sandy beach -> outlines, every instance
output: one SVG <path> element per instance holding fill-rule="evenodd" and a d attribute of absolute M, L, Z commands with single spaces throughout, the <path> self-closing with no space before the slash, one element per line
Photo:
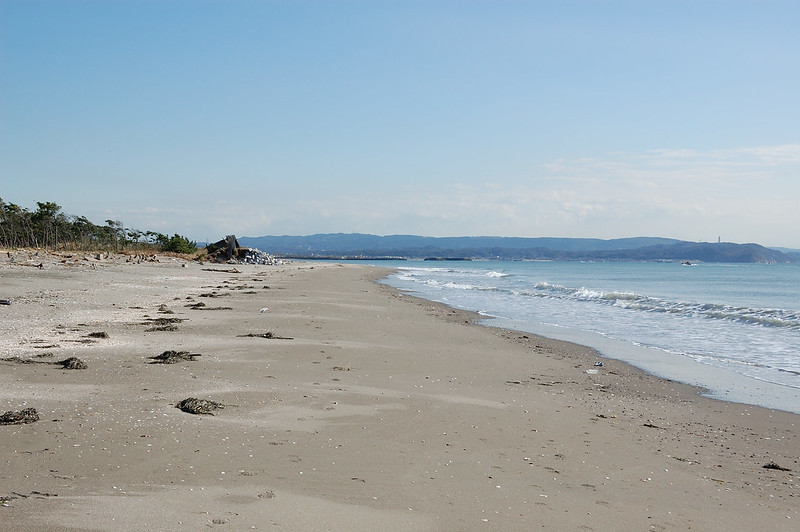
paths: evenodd
<path fill-rule="evenodd" d="M 39 421 L 0 426 L 0 530 L 304 530 L 308 531 L 397 530 L 796 530 L 800 525 L 800 416 L 700 397 L 697 389 L 651 376 L 577 345 L 474 324 L 476 316 L 404 295 L 375 282 L 388 271 L 366 266 L 311 262 L 269 266 L 201 264 L 160 256 L 155 263 L 123 256 L 61 255 L 14 251 L 0 255 L 0 308 L 0 414 L 35 408 Z M 188 397 L 211 401 L 222 407 L 205 416 L 184 412 L 175 405 Z M 166 365 L 152 359 L 168 350 L 200 356 Z M 86 363 L 86 369 L 66 369 L 56 363 L 74 356 Z"/>

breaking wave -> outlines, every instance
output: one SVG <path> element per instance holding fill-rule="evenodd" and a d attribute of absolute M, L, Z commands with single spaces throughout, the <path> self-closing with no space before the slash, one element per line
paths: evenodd
<path fill-rule="evenodd" d="M 489 292 L 497 292 L 513 298 L 520 297 L 537 298 L 587 303 L 615 307 L 619 309 L 655 314 L 667 314 L 677 317 L 729 321 L 747 325 L 800 330 L 800 312 L 794 310 L 746 307 L 704 302 L 697 302 L 665 299 L 624 291 L 601 291 L 580 287 L 571 287 L 545 282 L 540 282 L 528 287 L 521 287 L 517 284 L 503 282 L 508 280 L 509 274 L 496 271 L 463 270 L 450 268 L 401 268 L 397 275 L 397 279 L 423 285 L 434 291 L 445 290 Z"/>
<path fill-rule="evenodd" d="M 598 291 L 582 288 L 571 288 L 545 282 L 536 284 L 533 290 L 520 293 L 533 297 L 560 299 L 568 299 L 615 306 L 625 309 L 651 313 L 662 313 L 691 318 L 702 318 L 733 321 L 743 324 L 794 329 L 800 329 L 800 312 L 790 310 L 762 308 L 739 307 L 721 304 L 683 301 L 672 301 L 628 292 Z"/>

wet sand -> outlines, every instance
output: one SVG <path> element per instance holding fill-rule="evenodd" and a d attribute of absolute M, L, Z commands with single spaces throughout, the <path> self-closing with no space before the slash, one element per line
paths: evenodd
<path fill-rule="evenodd" d="M 35 407 L 41 419 L 33 423 L 0 426 L 0 528 L 11 530 L 194 530 L 207 527 L 231 530 L 646 530 L 795 530 L 800 520 L 800 416 L 700 397 L 697 389 L 651 376 L 577 345 L 473 324 L 474 315 L 403 295 L 373 281 L 387 271 L 364 266 L 298 263 L 281 266 L 203 265 L 160 256 L 157 263 L 125 263 L 125 257 L 90 258 L 3 252 L 0 256 L 0 298 L 12 301 L 0 308 L 0 386 L 0 413 Z M 174 406 L 189 396 L 222 404 L 212 415 L 193 415 Z M 201 355 L 173 364 L 153 364 L 151 358 L 171 349 Z M 78 356 L 89 368 L 69 371 L 51 363 Z M 763 468 L 770 463 L 792 471 Z"/>

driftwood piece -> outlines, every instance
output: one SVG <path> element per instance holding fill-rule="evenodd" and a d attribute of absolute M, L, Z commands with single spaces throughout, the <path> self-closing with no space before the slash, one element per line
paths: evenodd
<path fill-rule="evenodd" d="M 789 468 L 788 468 L 781 466 L 774 462 L 770 462 L 762 466 L 765 469 L 769 469 L 788 472 L 793 471 Z"/>
<path fill-rule="evenodd" d="M 39 420 L 39 415 L 35 408 L 27 408 L 19 411 L 8 411 L 0 415 L 0 425 L 11 425 L 32 423 Z"/>

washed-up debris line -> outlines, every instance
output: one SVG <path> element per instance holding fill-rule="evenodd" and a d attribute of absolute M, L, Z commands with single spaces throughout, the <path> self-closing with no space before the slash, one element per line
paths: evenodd
<path fill-rule="evenodd" d="M 30 497 L 40 498 L 57 497 L 57 494 L 51 493 L 41 492 L 34 490 L 28 495 L 21 493 L 13 492 L 9 495 L 0 495 L 0 506 L 7 507 L 11 506 L 11 501 L 18 499 L 26 499 Z"/>
<path fill-rule="evenodd" d="M 0 358 L 0 361 L 18 364 L 47 364 L 60 366 L 64 369 L 72 370 L 73 369 L 80 370 L 87 369 L 88 365 L 83 361 L 76 357 L 72 357 L 59 361 L 41 360 L 45 358 L 52 358 L 52 354 L 47 353 L 31 358 L 24 358 L 16 356 Z"/>
<path fill-rule="evenodd" d="M 158 318 L 148 318 L 141 324 L 146 325 L 157 325 L 157 326 L 173 324 L 180 323 L 188 320 L 188 318 L 168 317 L 160 317 Z"/>
<path fill-rule="evenodd" d="M 154 364 L 172 364 L 184 361 L 194 361 L 196 357 L 202 356 L 200 354 L 190 353 L 187 351 L 180 351 L 168 350 L 156 356 L 150 357 L 148 358 L 154 361 L 149 363 Z"/>
<path fill-rule="evenodd" d="M 39 415 L 35 408 L 26 408 L 18 411 L 8 411 L 0 415 L 0 425 L 11 425 L 32 423 L 39 420 Z"/>
<path fill-rule="evenodd" d="M 31 364 L 48 363 L 52 363 L 49 361 L 43 361 L 37 359 L 48 357 L 52 357 L 52 354 L 46 353 L 47 354 L 38 355 L 33 358 L 23 358 L 19 356 L 16 356 L 0 358 L 0 361 L 18 364 Z"/>
<path fill-rule="evenodd" d="M 160 326 L 156 326 L 145 330 L 145 332 L 150 332 L 171 331 L 177 331 L 178 327 L 175 325 L 162 325 Z"/>
<path fill-rule="evenodd" d="M 206 306 L 204 302 L 196 302 L 198 303 L 184 305 L 185 307 L 193 310 L 233 310 L 233 307 L 227 307 L 223 306 L 211 307 Z"/>
<path fill-rule="evenodd" d="M 286 337 L 274 335 L 272 332 L 268 332 L 264 333 L 252 333 L 237 335 L 237 337 L 256 337 L 268 339 L 274 339 L 293 340 L 293 337 Z"/>
<path fill-rule="evenodd" d="M 178 329 L 176 323 L 180 323 L 188 320 L 185 318 L 170 317 L 168 318 L 147 318 L 143 325 L 152 325 L 152 327 L 145 330 L 145 332 L 166 331 L 174 331 Z"/>
<path fill-rule="evenodd" d="M 176 407 L 185 412 L 193 414 L 204 415 L 212 415 L 215 410 L 223 409 L 224 405 L 215 401 L 193 398 L 189 398 L 185 399 L 176 404 Z"/>

